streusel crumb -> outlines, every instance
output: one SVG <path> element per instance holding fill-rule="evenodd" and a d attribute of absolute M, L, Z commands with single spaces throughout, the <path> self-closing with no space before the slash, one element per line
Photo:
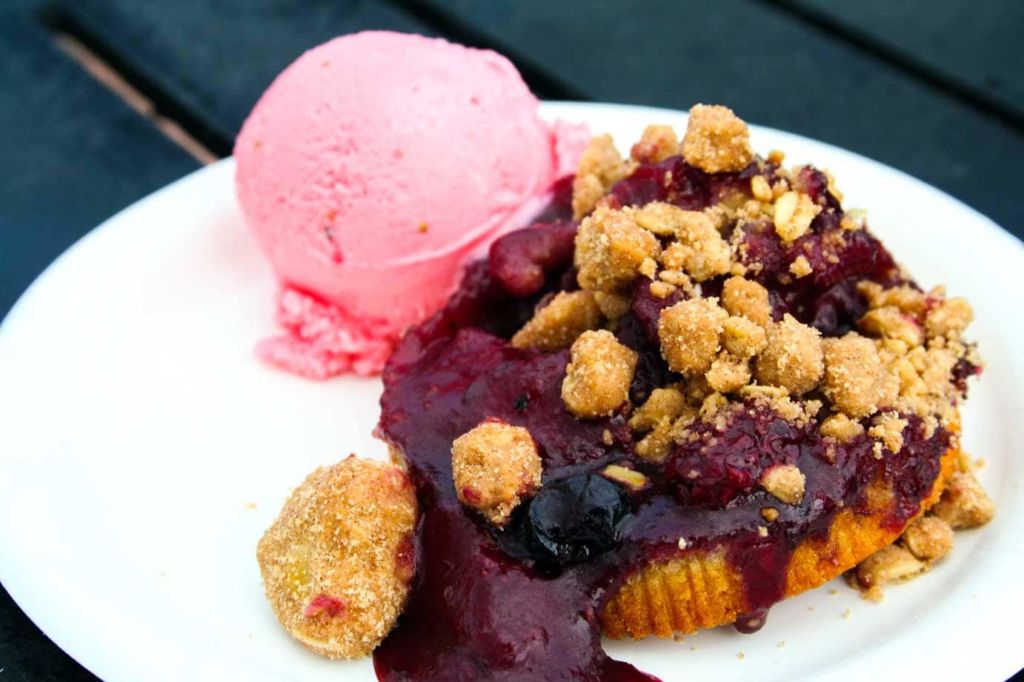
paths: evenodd
<path fill-rule="evenodd" d="M 943 558 L 952 548 L 954 540 L 954 533 L 952 527 L 945 521 L 938 517 L 931 515 L 927 515 L 918 518 L 908 525 L 902 536 L 902 544 L 919 560 L 933 562 Z"/>
<path fill-rule="evenodd" d="M 926 331 L 929 338 L 940 337 L 958 338 L 973 319 L 973 310 L 969 303 L 963 298 L 951 298 L 943 301 L 928 311 L 925 322 Z"/>
<path fill-rule="evenodd" d="M 577 417 L 588 418 L 611 415 L 616 409 L 628 400 L 629 390 L 638 358 L 637 353 L 618 342 L 614 335 L 605 330 L 585 332 L 576 339 L 571 348 L 571 357 L 562 386 L 562 398 L 568 410 Z"/>
<path fill-rule="evenodd" d="M 680 145 L 678 137 L 672 126 L 652 124 L 647 126 L 644 130 L 639 141 L 631 148 L 631 157 L 638 162 L 647 163 L 657 163 L 667 158 L 680 154 Z"/>
<path fill-rule="evenodd" d="M 751 192 L 755 199 L 764 202 L 772 202 L 774 198 L 771 187 L 766 179 L 763 175 L 756 175 L 751 178 Z"/>
<path fill-rule="evenodd" d="M 698 282 L 702 282 L 713 277 L 728 273 L 732 266 L 732 252 L 730 246 L 722 237 L 709 218 L 701 212 L 679 210 L 677 225 L 677 239 L 665 248 L 661 256 L 661 263 L 666 269 L 684 272 Z"/>
<path fill-rule="evenodd" d="M 864 433 L 864 427 L 857 421 L 842 413 L 836 413 L 823 420 L 819 428 L 820 431 L 823 436 L 830 437 L 841 443 L 847 443 L 858 437 Z"/>
<path fill-rule="evenodd" d="M 771 320 L 771 308 L 767 289 L 759 283 L 735 275 L 724 282 L 722 293 L 722 306 L 732 315 L 743 316 L 762 327 L 767 327 Z"/>
<path fill-rule="evenodd" d="M 769 493 L 786 504 L 795 505 L 803 498 L 805 489 L 805 476 L 796 465 L 779 465 L 765 471 L 760 480 L 761 487 Z"/>
<path fill-rule="evenodd" d="M 811 274 L 813 272 L 813 268 L 807 258 L 803 255 L 799 255 L 789 266 L 789 272 L 797 278 L 801 278 Z"/>
<path fill-rule="evenodd" d="M 767 336 L 763 328 L 746 318 L 733 315 L 724 322 L 721 340 L 724 347 L 729 353 L 738 358 L 750 358 L 762 351 L 767 343 Z"/>
<path fill-rule="evenodd" d="M 756 363 L 756 375 L 760 383 L 784 387 L 793 395 L 800 395 L 814 388 L 822 378 L 824 372 L 823 349 L 819 331 L 798 321 L 787 313 L 783 320 L 769 327 L 766 347 L 758 357 Z"/>
<path fill-rule="evenodd" d="M 926 564 L 918 560 L 906 549 L 898 545 L 889 545 L 876 552 L 858 565 L 854 572 L 856 586 L 863 590 L 865 598 L 875 601 L 882 600 L 882 589 L 885 585 L 911 579 L 923 573 L 927 568 Z"/>
<path fill-rule="evenodd" d="M 578 271 L 577 280 L 583 289 L 617 293 L 627 286 L 636 276 L 642 263 L 648 258 L 656 260 L 661 252 L 660 244 L 653 234 L 637 225 L 632 210 L 617 210 L 600 207 L 581 222 L 576 239 L 574 261 Z"/>
<path fill-rule="evenodd" d="M 629 175 L 632 166 L 623 160 L 610 135 L 605 134 L 593 137 L 581 156 L 573 183 L 573 192 L 572 205 L 574 218 L 578 220 L 592 211 L 600 199 L 604 197 L 614 184 Z"/>
<path fill-rule="evenodd" d="M 662 354 L 671 369 L 690 377 L 706 373 L 716 358 L 719 348 L 719 338 L 728 315 L 719 305 L 716 298 L 687 299 L 661 311 L 658 328 Z"/>
<path fill-rule="evenodd" d="M 870 308 L 880 308 L 890 306 L 898 308 L 901 312 L 911 315 L 919 315 L 925 311 L 926 303 L 926 298 L 924 293 L 908 285 L 902 285 L 890 288 L 884 288 L 877 283 L 866 280 L 858 283 L 857 290 L 868 302 Z"/>
<path fill-rule="evenodd" d="M 903 433 L 909 422 L 894 411 L 889 411 L 876 416 L 872 421 L 872 425 L 868 430 L 869 436 L 878 440 L 892 453 L 896 453 L 901 450 L 904 442 Z"/>
<path fill-rule="evenodd" d="M 636 455 L 645 461 L 653 463 L 661 463 L 666 459 L 674 443 L 674 429 L 673 422 L 666 420 L 659 423 L 642 439 L 635 446 Z"/>
<path fill-rule="evenodd" d="M 874 342 L 855 333 L 851 332 L 839 339 L 827 339 L 824 343 L 824 360 L 825 364 L 824 391 L 835 408 L 853 418 L 869 416 L 877 411 L 882 392 L 882 382 L 883 366 Z"/>
<path fill-rule="evenodd" d="M 256 552 L 266 593 L 275 615 L 290 635 L 315 652 L 333 658 L 354 658 L 369 655 L 390 631 L 403 608 L 415 570 L 413 535 L 419 515 L 414 487 L 404 472 L 397 466 L 350 456 L 340 463 L 315 470 L 293 491 L 276 520 L 260 541 Z"/>
<path fill-rule="evenodd" d="M 894 306 L 885 306 L 880 308 L 871 309 L 859 320 L 858 325 L 862 331 L 873 335 L 902 341 L 910 347 L 921 345 L 923 338 L 922 329 L 912 317 Z"/>
<path fill-rule="evenodd" d="M 954 529 L 968 529 L 983 525 L 993 518 L 995 511 L 993 502 L 972 472 L 956 472 L 952 477 L 940 500 L 931 510 L 934 515 L 945 521 Z"/>
<path fill-rule="evenodd" d="M 689 114 L 689 119 L 683 142 L 683 156 L 688 163 L 709 173 L 716 173 L 741 170 L 751 163 L 753 155 L 749 139 L 749 130 L 745 122 L 738 118 L 732 110 L 724 106 L 699 104 L 692 107 Z"/>
<path fill-rule="evenodd" d="M 569 347 L 576 338 L 585 331 L 598 328 L 601 323 L 601 311 L 595 299 L 593 292 L 581 290 L 572 292 L 560 292 L 545 305 L 536 311 L 533 316 L 512 338 L 510 342 L 513 347 L 522 348 L 532 347 L 550 351 Z"/>
<path fill-rule="evenodd" d="M 685 396 L 676 387 L 668 387 L 664 388 L 655 388 L 643 405 L 634 411 L 629 421 L 629 426 L 636 431 L 647 431 L 664 421 L 673 421 L 683 413 L 687 404 Z"/>
<path fill-rule="evenodd" d="M 774 221 L 776 233 L 781 237 L 784 242 L 791 242 L 802 236 L 808 231 L 813 220 L 821 210 L 821 206 L 817 205 L 807 194 L 790 190 L 777 199 L 774 205 Z"/>
<path fill-rule="evenodd" d="M 631 490 L 638 491 L 647 487 L 650 483 L 648 479 L 643 473 L 627 467 L 619 465 L 609 465 L 602 470 L 602 475 L 607 478 L 621 484 Z"/>
<path fill-rule="evenodd" d="M 715 390 L 721 393 L 727 393 L 736 392 L 749 383 L 751 378 L 751 371 L 747 360 L 738 358 L 728 353 L 721 353 L 714 361 L 705 376 L 710 386 Z"/>
<path fill-rule="evenodd" d="M 485 421 L 456 439 L 452 445 L 452 463 L 453 481 L 458 498 L 463 504 L 476 510 L 497 526 L 503 526 L 523 498 L 533 493 L 541 484 L 542 462 L 530 433 L 524 428 L 497 421 Z"/>
<path fill-rule="evenodd" d="M 626 314 L 629 310 L 631 306 L 631 301 L 629 297 L 624 295 L 606 292 L 596 291 L 594 294 L 595 301 L 602 314 L 610 320 L 616 320 Z"/>

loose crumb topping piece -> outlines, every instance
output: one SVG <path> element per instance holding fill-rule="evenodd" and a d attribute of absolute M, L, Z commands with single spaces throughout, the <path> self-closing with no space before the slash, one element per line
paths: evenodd
<path fill-rule="evenodd" d="M 786 388 L 791 395 L 801 395 L 815 388 L 824 373 L 824 358 L 820 332 L 809 326 L 801 323 L 787 313 L 781 322 L 770 325 L 767 334 L 767 344 L 763 352 L 758 356 L 756 364 L 756 374 L 758 381 L 762 383 Z"/>
<path fill-rule="evenodd" d="M 858 437 L 864 433 L 864 427 L 856 420 L 842 413 L 836 413 L 823 420 L 819 428 L 820 431 L 823 436 L 830 437 L 841 443 L 847 443 Z"/>
<path fill-rule="evenodd" d="M 661 253 L 660 243 L 653 234 L 637 225 L 633 210 L 616 210 L 600 207 L 581 222 L 576 238 L 574 261 L 576 266 L 578 283 L 583 289 L 614 293 L 623 291 L 638 274 L 640 266 L 647 259 L 657 260 Z"/>
<path fill-rule="evenodd" d="M 631 157 L 638 162 L 647 163 L 657 163 L 667 158 L 680 154 L 680 145 L 678 137 L 672 126 L 653 124 L 647 126 L 643 132 L 640 139 L 631 149 Z"/>
<path fill-rule="evenodd" d="M 315 470 L 293 491 L 276 520 L 260 541 L 256 552 L 267 597 L 283 628 L 306 647 L 329 658 L 355 658 L 369 655 L 393 627 L 404 605 L 415 570 L 413 535 L 419 513 L 414 488 L 404 472 L 397 466 L 350 456 L 340 463 Z"/>
<path fill-rule="evenodd" d="M 485 421 L 456 439 L 452 446 L 452 466 L 454 486 L 459 500 L 465 505 L 478 511 L 492 523 L 499 526 L 504 525 L 523 498 L 530 495 L 541 485 L 542 463 L 535 443 L 528 431 L 524 428 L 497 421 Z"/>
<path fill-rule="evenodd" d="M 718 300 L 714 298 L 700 298 L 681 301 L 661 311 L 659 319 L 658 330 L 662 354 L 671 369 L 690 377 L 706 373 L 711 367 L 720 348 L 719 338 L 728 315 L 718 304 Z"/>
<path fill-rule="evenodd" d="M 974 528 L 989 522 L 995 514 L 995 505 L 972 472 L 956 472 L 952 477 L 940 500 L 932 509 L 933 514 L 948 523 L 954 530 Z"/>
<path fill-rule="evenodd" d="M 643 432 L 648 431 L 666 420 L 671 422 L 681 415 L 686 410 L 687 404 L 685 396 L 675 387 L 655 388 L 644 404 L 635 410 L 629 421 L 629 425 L 633 430 Z"/>
<path fill-rule="evenodd" d="M 638 358 L 637 353 L 622 344 L 607 330 L 585 332 L 572 344 L 571 357 L 562 386 L 562 398 L 568 410 L 577 417 L 590 418 L 610 415 L 628 399 L 629 390 Z"/>
<path fill-rule="evenodd" d="M 683 142 L 683 156 L 688 163 L 709 173 L 716 173 L 742 170 L 753 161 L 753 153 L 749 140 L 749 130 L 745 122 L 736 116 L 732 110 L 724 106 L 699 104 L 692 107 L 689 114 L 689 119 Z"/>
<path fill-rule="evenodd" d="M 909 550 L 898 545 L 889 545 L 876 552 L 858 565 L 853 574 L 856 585 L 864 591 L 864 597 L 873 601 L 880 601 L 883 596 L 882 589 L 885 585 L 911 579 L 927 570 L 927 565 L 914 557 Z"/>
<path fill-rule="evenodd" d="M 581 156 L 573 183 L 573 192 L 572 205 L 574 218 L 578 220 L 590 213 L 615 183 L 631 174 L 633 166 L 622 159 L 610 135 L 605 134 L 593 137 Z"/>
<path fill-rule="evenodd" d="M 576 338 L 585 331 L 599 328 L 602 318 L 601 311 L 593 292 L 582 290 L 571 292 L 559 292 L 545 305 L 537 310 L 534 315 L 512 338 L 510 342 L 513 347 L 522 348 L 532 347 L 550 351 L 569 347 Z"/>
<path fill-rule="evenodd" d="M 902 536 L 902 543 L 917 559 L 927 562 L 937 561 L 944 557 L 952 548 L 954 540 L 954 532 L 951 526 L 941 518 L 931 515 L 920 517 L 909 524 Z"/>
<path fill-rule="evenodd" d="M 791 242 L 804 235 L 810 228 L 811 223 L 821 210 L 821 206 L 817 205 L 806 193 L 790 191 L 785 193 L 776 200 L 774 206 L 774 221 L 776 233 L 787 243 Z"/>
<path fill-rule="evenodd" d="M 805 489 L 805 476 L 796 465 L 780 465 L 768 469 L 761 477 L 760 484 L 767 492 L 786 504 L 794 505 L 800 502 L 803 497 Z"/>
<path fill-rule="evenodd" d="M 765 329 L 771 321 L 771 309 L 768 290 L 759 283 L 735 275 L 724 282 L 722 293 L 722 304 L 730 314 L 745 317 Z"/>
<path fill-rule="evenodd" d="M 874 414 L 878 410 L 883 388 L 883 366 L 874 342 L 853 332 L 837 339 L 829 339 L 824 342 L 824 360 L 825 366 L 824 391 L 834 407 L 848 416 L 856 419 Z"/>

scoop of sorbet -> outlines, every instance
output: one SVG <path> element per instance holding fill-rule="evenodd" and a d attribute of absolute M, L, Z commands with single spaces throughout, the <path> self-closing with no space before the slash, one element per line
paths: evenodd
<path fill-rule="evenodd" d="M 235 145 L 237 194 L 247 222 L 282 283 L 278 319 L 287 334 L 261 343 L 257 351 L 264 359 L 305 376 L 321 378 L 349 371 L 368 375 L 379 371 L 401 333 L 439 308 L 456 285 L 464 262 L 500 235 L 527 222 L 543 205 L 553 181 L 572 171 L 587 134 L 577 127 L 545 124 L 538 116 L 538 104 L 509 60 L 493 52 L 468 48 L 437 39 L 387 32 L 365 32 L 335 39 L 305 53 L 278 76 L 246 120 Z"/>

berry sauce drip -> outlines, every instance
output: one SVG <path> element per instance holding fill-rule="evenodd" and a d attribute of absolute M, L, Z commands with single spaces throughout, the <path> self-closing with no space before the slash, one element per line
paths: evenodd
<path fill-rule="evenodd" d="M 385 368 L 379 435 L 404 452 L 424 511 L 416 547 L 417 579 L 399 624 L 374 654 L 376 672 L 381 680 L 655 680 L 630 665 L 610 659 L 601 647 L 599 615 L 606 600 L 628 576 L 653 561 L 720 547 L 743 579 L 747 608 L 735 627 L 749 633 L 764 625 L 768 608 L 784 596 L 786 569 L 794 548 L 805 539 L 825 536 L 839 510 L 867 511 L 869 484 L 883 479 L 894 491 L 884 522 L 896 530 L 915 514 L 939 473 L 940 459 L 951 444 L 951 434 L 942 427 L 929 434 L 919 418 L 909 415 L 902 449 L 878 460 L 865 434 L 841 445 L 823 440 L 813 419 L 799 426 L 750 401 L 724 421 L 695 426 L 704 444 L 677 444 L 664 464 L 654 467 L 633 456 L 634 437 L 623 412 L 607 418 L 579 420 L 565 410 L 560 391 L 569 353 L 511 348 L 506 339 L 530 318 L 537 301 L 557 290 L 575 288 L 572 261 L 575 225 L 568 220 L 564 191 L 539 224 L 496 241 L 487 260 L 468 266 L 461 286 L 441 313 L 408 332 Z M 839 229 L 840 210 L 820 172 L 804 168 L 801 189 L 826 204 L 806 236 L 784 246 L 768 225 L 744 224 L 747 258 L 763 264 L 755 278 L 770 289 L 776 319 L 788 312 L 828 335 L 843 334 L 866 309 L 854 286 L 866 278 L 888 286 L 903 281 L 889 253 L 866 231 L 851 232 L 838 253 L 827 237 Z M 529 429 L 544 461 L 543 486 L 533 498 L 519 506 L 503 530 L 459 504 L 452 481 L 451 442 L 489 417 Z M 773 166 L 708 176 L 675 157 L 657 164 L 644 164 L 613 189 L 610 201 L 625 206 L 663 200 L 696 210 L 744 193 L 755 170 L 771 177 Z M 666 367 L 658 349 L 656 324 L 660 310 L 676 300 L 654 298 L 645 284 L 635 285 L 631 310 L 619 323 L 618 339 L 640 354 L 629 398 L 637 405 L 655 388 L 680 379 Z M 806 477 L 804 498 L 796 505 L 782 505 L 757 485 L 763 471 L 780 464 L 796 464 Z M 634 493 L 596 474 L 608 464 L 625 461 L 651 479 L 650 487 Z M 794 282 L 786 273 L 796 249 L 815 265 L 814 276 Z M 779 509 L 779 517 L 766 527 L 760 511 L 768 505 Z M 714 295 L 722 281 L 705 282 L 705 295 Z"/>

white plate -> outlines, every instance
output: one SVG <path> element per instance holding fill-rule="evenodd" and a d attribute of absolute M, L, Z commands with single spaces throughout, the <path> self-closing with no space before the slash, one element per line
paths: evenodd
<path fill-rule="evenodd" d="M 103 679 L 113 680 L 206 679 L 373 680 L 371 662 L 331 663 L 305 651 L 279 629 L 263 597 L 253 551 L 292 486 L 317 465 L 336 461 L 349 452 L 384 457 L 384 447 L 369 436 L 378 414 L 379 381 L 345 378 L 314 384 L 262 366 L 251 354 L 256 341 L 272 331 L 273 278 L 242 224 L 232 188 L 233 165 L 230 159 L 194 173 L 137 203 L 100 226 L 57 260 L 17 303 L 0 331 L 0 579 L 21 607 L 61 647 Z M 998 517 L 983 530 L 959 534 L 954 553 L 924 578 L 888 591 L 883 605 L 866 603 L 839 582 L 775 606 L 766 627 L 751 637 L 724 628 L 677 642 L 609 643 L 609 652 L 665 679 L 724 680 L 862 679 L 869 671 L 887 678 L 1003 680 L 1024 664 L 1019 642 L 1024 556 L 1024 461 L 1020 423 L 1024 413 L 1024 357 L 1017 351 L 1024 329 L 1024 247 L 970 208 L 917 180 L 851 153 L 789 134 L 755 127 L 753 143 L 758 150 L 784 149 L 789 162 L 812 161 L 833 171 L 851 206 L 869 207 L 872 227 L 926 286 L 941 282 L 973 302 L 978 320 L 971 330 L 989 364 L 964 411 L 966 448 L 989 462 L 980 475 L 998 504 Z M 609 105 L 547 104 L 544 114 L 587 122 L 627 146 L 651 120 L 686 126 L 679 112 Z"/>

